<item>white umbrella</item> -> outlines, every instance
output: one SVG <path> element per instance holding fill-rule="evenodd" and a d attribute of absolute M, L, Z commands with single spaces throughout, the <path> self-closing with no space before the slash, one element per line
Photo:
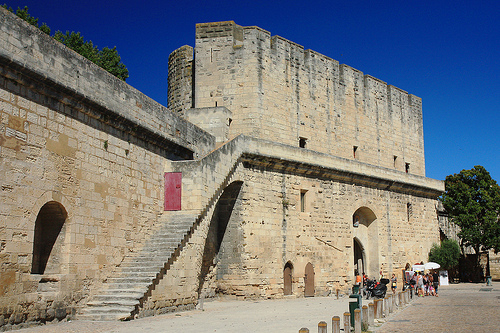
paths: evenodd
<path fill-rule="evenodd" d="M 440 267 L 441 266 L 437 263 L 433 262 L 429 262 L 424 265 L 425 267 L 425 269 L 439 269 Z"/>

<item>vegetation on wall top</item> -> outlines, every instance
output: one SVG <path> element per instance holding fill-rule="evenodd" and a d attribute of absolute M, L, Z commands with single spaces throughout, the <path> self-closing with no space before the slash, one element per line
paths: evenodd
<path fill-rule="evenodd" d="M 121 58 L 116 49 L 116 46 L 112 48 L 105 47 L 100 50 L 90 41 L 85 41 L 79 32 L 71 32 L 67 31 L 64 33 L 60 31 L 56 31 L 52 37 L 66 46 L 70 48 L 110 73 L 120 79 L 124 81 L 129 77 L 129 72 L 125 65 L 122 63 Z M 28 13 L 28 8 L 26 5 L 22 10 L 19 6 L 15 13 L 15 14 L 23 20 L 36 27 L 48 35 L 50 35 L 51 30 L 46 23 L 38 24 L 39 19 L 32 16 Z M 5 4 L 0 6 L 14 13 L 13 9 Z"/>

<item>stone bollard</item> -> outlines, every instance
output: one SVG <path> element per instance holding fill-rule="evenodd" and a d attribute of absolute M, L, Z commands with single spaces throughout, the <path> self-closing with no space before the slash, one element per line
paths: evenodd
<path fill-rule="evenodd" d="M 344 323 L 343 321 L 344 327 L 344 332 L 350 332 L 350 326 L 351 328 L 350 321 L 350 314 L 349 312 L 345 312 L 343 316 L 344 318 Z"/>
<path fill-rule="evenodd" d="M 379 299 L 378 302 L 377 310 L 378 314 L 377 314 L 379 319 L 381 319 L 383 318 L 384 308 L 383 299 Z"/>
<path fill-rule="evenodd" d="M 383 302 L 384 306 L 383 304 L 383 312 L 382 316 L 384 317 L 388 317 L 389 303 L 389 296 L 386 295 L 386 297 L 384 297 Z"/>
<path fill-rule="evenodd" d="M 374 314 L 375 316 L 374 307 L 374 303 L 369 303 L 368 306 L 368 324 L 369 326 L 373 326 L 374 324 Z"/>
<path fill-rule="evenodd" d="M 299 333 L 309 333 L 309 329 L 305 328 L 301 328 L 299 331 Z"/>
<path fill-rule="evenodd" d="M 322 321 L 318 323 L 318 333 L 327 333 L 327 323 L 324 321 Z"/>
<path fill-rule="evenodd" d="M 397 306 L 397 295 L 393 294 L 391 297 L 391 299 L 392 303 L 391 301 L 390 313 L 392 313 L 396 310 Z"/>
<path fill-rule="evenodd" d="M 359 309 L 355 309 L 354 312 L 354 332 L 357 333 L 361 333 L 361 310 Z"/>
<path fill-rule="evenodd" d="M 378 308 L 379 304 L 378 299 L 374 299 L 373 303 L 374 307 L 374 319 L 378 319 Z"/>
<path fill-rule="evenodd" d="M 340 333 L 340 318 L 339 316 L 336 316 L 332 317 L 332 333 Z"/>
<path fill-rule="evenodd" d="M 398 307 L 401 308 L 402 306 L 402 292 L 398 292 Z"/>
<path fill-rule="evenodd" d="M 362 322 L 363 328 L 366 328 L 368 325 L 368 306 L 364 305 L 362 307 Z"/>

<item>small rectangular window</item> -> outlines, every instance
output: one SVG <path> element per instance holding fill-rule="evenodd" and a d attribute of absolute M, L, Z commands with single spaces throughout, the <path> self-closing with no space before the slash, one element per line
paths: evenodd
<path fill-rule="evenodd" d="M 408 173 L 409 173 L 410 169 L 410 163 L 405 163 L 405 172 Z"/>
<path fill-rule="evenodd" d="M 353 156 L 355 160 L 357 158 L 357 154 L 358 146 L 353 146 Z"/>
<path fill-rule="evenodd" d="M 395 154 L 393 157 L 393 162 L 394 168 L 397 168 L 397 157 Z"/>
<path fill-rule="evenodd" d="M 305 212 L 306 208 L 306 195 L 307 191 L 305 190 L 301 190 L 300 195 L 300 206 L 301 212 Z"/>
<path fill-rule="evenodd" d="M 302 137 L 300 137 L 299 140 L 299 147 L 302 148 L 306 148 L 307 143 L 307 139 Z"/>

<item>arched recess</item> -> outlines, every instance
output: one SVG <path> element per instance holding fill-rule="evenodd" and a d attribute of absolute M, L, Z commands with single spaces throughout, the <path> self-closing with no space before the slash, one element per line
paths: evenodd
<path fill-rule="evenodd" d="M 210 271 L 211 268 L 217 264 L 216 257 L 219 252 L 226 230 L 229 221 L 235 204 L 241 190 L 243 183 L 242 181 L 235 181 L 226 187 L 223 193 L 217 203 L 214 210 L 205 242 L 201 269 L 199 277 L 198 294 L 201 292 L 205 279 Z"/>
<path fill-rule="evenodd" d="M 315 290 L 314 285 L 314 275 L 315 275 L 313 266 L 309 261 L 305 267 L 305 273 L 304 282 L 305 286 L 304 291 L 304 296 L 307 297 L 314 297 Z"/>
<path fill-rule="evenodd" d="M 53 259 L 57 262 L 59 261 L 61 256 L 60 249 L 54 249 L 54 246 L 59 236 L 68 216 L 67 212 L 63 205 L 56 201 L 49 201 L 41 207 L 36 219 L 35 224 L 33 247 L 33 252 L 31 274 L 44 274 L 46 270 L 49 258 Z M 55 268 L 61 265 L 55 264 Z M 53 273 L 60 273 L 58 272 L 50 272 Z"/>
<path fill-rule="evenodd" d="M 353 246 L 353 252 L 354 268 L 361 263 L 363 267 L 359 270 L 360 275 L 364 271 L 369 277 L 378 277 L 379 267 L 379 257 L 378 232 L 377 217 L 371 209 L 367 207 L 360 207 L 352 214 Z"/>
<path fill-rule="evenodd" d="M 366 263 L 365 255 L 365 251 L 362 244 L 360 242 L 355 236 L 353 241 L 354 255 L 354 268 L 361 274 L 365 272 L 365 261 Z"/>
<path fill-rule="evenodd" d="M 292 295 L 293 291 L 292 285 L 293 283 L 293 265 L 290 261 L 285 264 L 283 276 L 284 283 L 283 292 L 284 290 L 284 295 Z"/>

